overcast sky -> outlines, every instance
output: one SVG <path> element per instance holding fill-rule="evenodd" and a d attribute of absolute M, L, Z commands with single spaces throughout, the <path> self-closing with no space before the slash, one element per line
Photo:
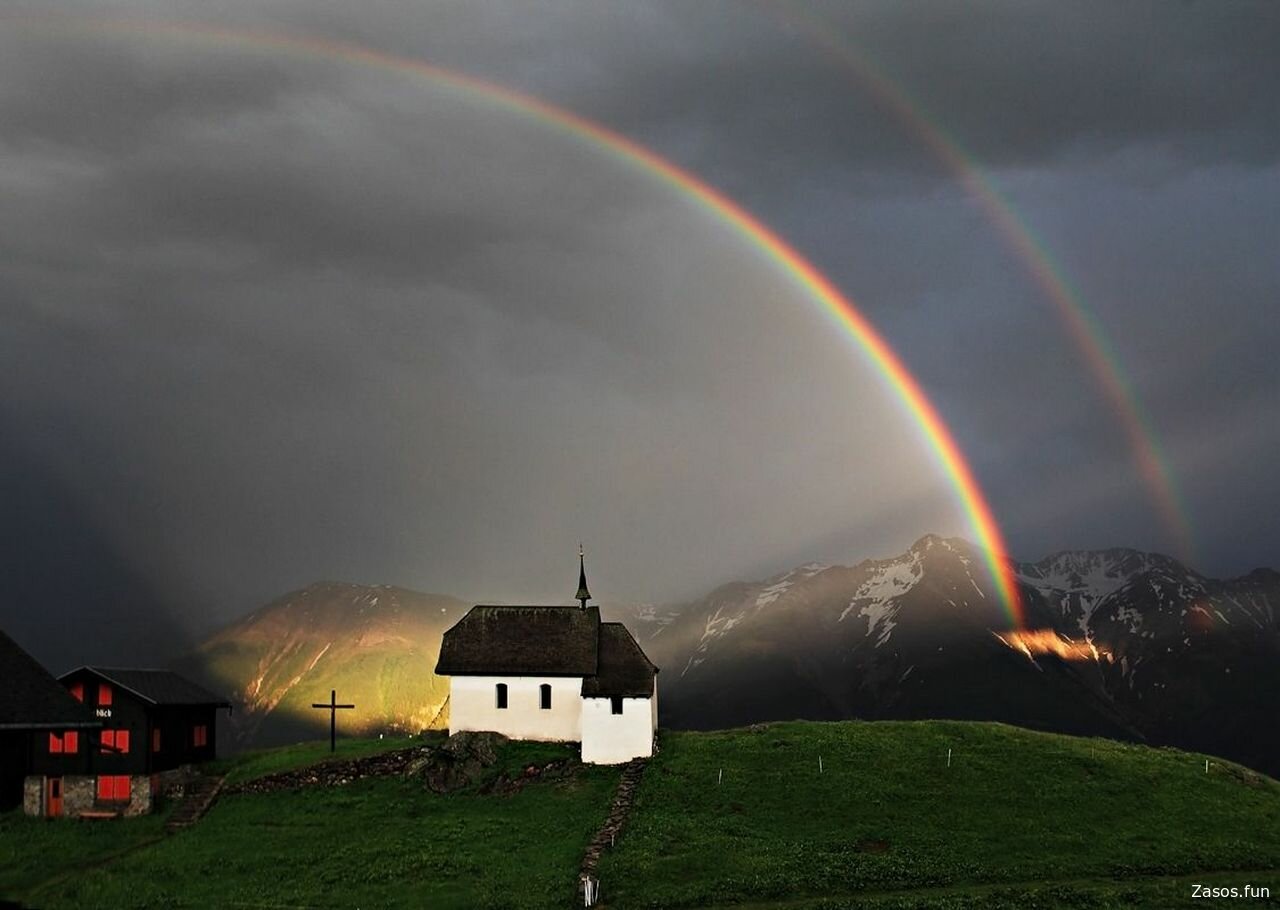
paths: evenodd
<path fill-rule="evenodd" d="M 1059 549 L 1127 546 L 1180 554 L 1214 577 L 1280 563 L 1280 117 L 1280 6 L 1268 1 L 1021 3 L 530 2 L 134 0 L 16 3 L 0 12 L 0 620 L 47 663 L 139 661 L 319 578 L 395 584 L 477 600 L 566 601 L 573 593 L 577 541 L 587 543 L 592 590 L 603 600 L 674 601 L 811 560 L 848 563 L 895 554 L 926 532 L 975 536 L 924 436 L 864 353 L 788 275 L 723 219 L 634 163 L 538 118 L 419 74 L 270 44 L 262 35 L 320 38 L 431 63 L 536 97 L 624 134 L 727 194 L 795 246 L 850 296 L 923 384 L 968 457 L 1016 556 L 1034 560 Z M 1029 263 L 935 142 L 947 135 L 1041 242 L 1107 339 L 1184 501 L 1196 549 L 1186 554 L 1139 470 L 1125 424 Z M 917 106 L 910 118 L 882 91 L 885 83 Z"/>

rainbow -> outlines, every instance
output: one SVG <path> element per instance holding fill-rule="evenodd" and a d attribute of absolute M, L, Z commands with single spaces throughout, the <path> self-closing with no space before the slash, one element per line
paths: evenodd
<path fill-rule="evenodd" d="M 1181 559 L 1194 565 L 1196 550 L 1189 514 L 1157 435 L 1118 359 L 1105 330 L 1089 310 L 1043 242 L 981 168 L 976 158 L 916 99 L 883 72 L 870 55 L 838 36 L 834 27 L 817 16 L 776 0 L 763 0 L 765 10 L 781 10 L 785 24 L 808 39 L 841 67 L 853 73 L 859 82 L 918 141 L 928 148 L 958 179 L 1021 262 L 1053 306 L 1120 423 L 1139 474 Z"/>
<path fill-rule="evenodd" d="M 723 193 L 638 143 L 580 115 L 494 83 L 418 60 L 333 40 L 265 32 L 248 32 L 200 24 L 112 19 L 70 19 L 45 17 L 21 20 L 31 24 L 151 37 L 165 37 L 335 59 L 349 63 L 424 77 L 517 114 L 529 117 L 593 144 L 627 164 L 635 166 L 694 201 L 760 251 L 805 291 L 840 328 L 859 345 L 912 417 L 951 484 L 985 558 L 1000 604 L 1016 629 L 1024 626 L 1023 606 L 1012 563 L 995 516 L 954 437 L 914 376 L 858 309 L 836 286 L 776 233 Z"/>

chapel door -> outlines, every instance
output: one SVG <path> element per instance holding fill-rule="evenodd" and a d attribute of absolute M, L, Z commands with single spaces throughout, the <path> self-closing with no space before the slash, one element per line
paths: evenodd
<path fill-rule="evenodd" d="M 63 809 L 62 781 L 60 777 L 49 777 L 47 781 L 47 795 L 46 804 L 48 817 L 58 817 L 62 815 Z"/>

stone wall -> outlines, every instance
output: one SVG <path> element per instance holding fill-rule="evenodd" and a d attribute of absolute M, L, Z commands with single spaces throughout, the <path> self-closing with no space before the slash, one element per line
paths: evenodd
<path fill-rule="evenodd" d="M 182 799 L 192 782 L 203 776 L 193 765 L 187 764 L 159 773 L 155 775 L 155 794 L 174 800 Z"/>
<path fill-rule="evenodd" d="M 28 776 L 24 779 L 23 802 L 24 813 L 28 816 L 39 816 L 44 814 L 44 778 L 40 776 Z"/>
<path fill-rule="evenodd" d="M 150 813 L 153 807 L 151 777 L 143 775 L 132 776 L 130 783 L 130 800 L 128 804 L 117 803 L 97 804 L 97 778 L 92 775 L 62 776 L 63 807 L 62 812 L 63 817 L 74 818 L 86 811 L 117 811 L 126 816 L 135 816 Z M 42 776 L 28 776 L 24 781 L 23 807 L 25 815 L 39 817 L 45 815 L 46 778 Z"/>
<path fill-rule="evenodd" d="M 69 817 L 74 817 L 85 811 L 91 811 L 95 808 L 96 798 L 96 777 L 84 775 L 63 778 L 63 815 Z"/>
<path fill-rule="evenodd" d="M 130 795 L 130 803 L 123 809 L 123 814 L 128 817 L 151 813 L 153 800 L 151 777 L 146 775 L 136 775 L 131 778 Z"/>

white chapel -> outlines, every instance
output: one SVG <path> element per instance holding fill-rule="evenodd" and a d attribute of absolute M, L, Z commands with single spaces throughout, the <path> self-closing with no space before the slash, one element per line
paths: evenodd
<path fill-rule="evenodd" d="M 450 732 L 493 731 L 517 740 L 580 742 L 582 762 L 613 765 L 652 754 L 657 721 L 657 669 L 622 623 L 600 621 L 599 607 L 590 605 L 581 548 L 578 606 L 475 606 L 444 634 L 435 673 L 450 676 Z"/>

